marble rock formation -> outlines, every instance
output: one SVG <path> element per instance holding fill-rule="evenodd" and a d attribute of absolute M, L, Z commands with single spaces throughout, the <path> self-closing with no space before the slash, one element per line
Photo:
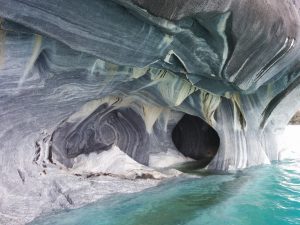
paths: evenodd
<path fill-rule="evenodd" d="M 296 125 L 300 125 L 300 111 L 297 111 L 290 121 L 289 124 Z"/>
<path fill-rule="evenodd" d="M 54 0 L 50 1 L 36 0 L 0 0 L 0 176 L 0 222 L 15 224 L 30 220 L 35 216 L 49 208 L 64 207 L 89 202 L 99 197 L 101 192 L 86 194 L 86 188 L 96 186 L 95 182 L 87 182 L 83 175 L 74 172 L 80 158 L 95 163 L 95 158 L 117 146 L 126 155 L 99 175 L 110 175 L 112 168 L 129 161 L 127 156 L 144 167 L 167 167 L 173 163 L 189 160 L 201 161 L 201 167 L 213 170 L 236 170 L 265 163 L 278 159 L 279 151 L 276 144 L 277 137 L 293 115 L 300 107 L 299 27 L 300 23 L 299 10 L 300 4 L 298 0 L 267 1 L 253 0 L 187 0 Z M 153 176 L 147 171 L 136 176 L 147 178 Z M 110 161 L 114 154 L 106 154 Z"/>

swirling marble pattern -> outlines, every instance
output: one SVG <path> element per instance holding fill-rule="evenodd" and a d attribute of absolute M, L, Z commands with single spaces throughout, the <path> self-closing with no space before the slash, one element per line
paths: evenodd
<path fill-rule="evenodd" d="M 204 138 L 198 148 L 179 147 L 177 138 L 173 144 L 172 132 L 183 116 L 197 116 L 208 124 L 184 123 L 189 131 L 181 144 L 191 146 L 198 141 L 199 127 L 210 125 L 218 134 L 220 145 L 216 154 L 205 168 L 216 170 L 236 170 L 265 163 L 278 159 L 279 151 L 276 144 L 276 138 L 293 115 L 300 107 L 300 102 L 295 100 L 300 97 L 299 78 L 299 49 L 300 1 L 219 0 L 215 1 L 197 0 L 130 0 L 88 0 L 54 0 L 50 1 L 34 0 L 0 0 L 0 196 L 0 224 L 21 224 L 52 208 L 75 207 L 101 197 L 101 182 L 74 175 L 72 166 L 77 157 L 106 151 L 112 144 L 119 145 L 120 149 L 139 162 L 148 165 L 153 155 L 161 155 L 179 151 L 188 156 L 199 158 L 203 149 L 207 147 Z M 129 191 L 135 184 L 128 181 L 125 190 L 116 177 L 117 190 Z"/>
<path fill-rule="evenodd" d="M 110 149 L 114 144 L 116 145 L 134 159 L 139 162 L 145 164 L 149 161 L 144 149 L 146 149 L 149 141 L 146 132 L 146 128 L 143 120 L 140 115 L 130 108 L 124 108 L 114 109 L 106 104 L 100 106 L 90 115 L 84 120 L 77 123 L 73 121 L 72 123 L 67 121 L 58 127 L 53 134 L 52 145 L 52 151 L 57 154 L 55 156 L 61 155 L 59 158 L 63 164 L 68 164 L 63 160 L 74 158 L 81 154 L 88 154 L 91 152 L 101 152 Z"/>

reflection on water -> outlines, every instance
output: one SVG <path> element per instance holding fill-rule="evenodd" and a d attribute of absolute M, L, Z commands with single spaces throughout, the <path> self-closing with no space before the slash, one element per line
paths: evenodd
<path fill-rule="evenodd" d="M 48 224 L 65 225 L 112 225 L 116 224 L 125 225 L 174 225 L 178 224 L 199 225 L 203 224 L 214 225 L 218 224 L 247 225 L 270 225 L 300 224 L 300 164 L 296 161 L 287 161 L 282 163 L 269 166 L 265 166 L 253 168 L 234 174 L 214 174 L 208 175 L 200 172 L 201 176 L 191 178 L 183 177 L 168 181 L 159 186 L 139 193 L 115 196 L 90 205 L 83 208 L 45 217 L 39 218 L 30 225 L 44 225 Z"/>

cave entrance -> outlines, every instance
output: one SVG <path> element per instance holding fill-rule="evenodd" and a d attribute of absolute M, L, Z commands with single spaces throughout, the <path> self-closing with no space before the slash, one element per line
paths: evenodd
<path fill-rule="evenodd" d="M 175 127 L 172 132 L 172 139 L 178 151 L 180 151 L 184 156 L 189 157 L 197 161 L 189 164 L 189 169 L 198 169 L 206 167 L 211 161 L 217 153 L 220 143 L 220 139 L 216 131 L 212 127 L 199 117 L 185 114 Z"/>
<path fill-rule="evenodd" d="M 279 154 L 278 158 L 281 160 L 290 159 L 294 160 L 296 159 L 300 159 L 300 143 L 299 139 L 300 127 L 300 110 L 298 110 L 293 116 L 285 128 L 283 133 L 281 135 L 280 133 L 278 144 L 279 142 Z"/>

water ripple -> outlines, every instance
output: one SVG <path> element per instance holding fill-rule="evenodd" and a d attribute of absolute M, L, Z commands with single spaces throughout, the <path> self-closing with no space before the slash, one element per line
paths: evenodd
<path fill-rule="evenodd" d="M 281 162 L 268 166 L 263 166 L 249 169 L 235 174 L 219 175 L 211 175 L 198 178 L 178 178 L 164 183 L 157 187 L 135 194 L 121 195 L 106 199 L 80 209 L 60 213 L 39 218 L 30 225 L 46 225 L 50 224 L 63 225 L 112 225 L 116 224 L 125 225 L 174 225 L 178 224 L 197 225 L 205 224 L 210 225 L 291 225 L 300 224 L 300 165 L 299 161 L 290 161 Z"/>

